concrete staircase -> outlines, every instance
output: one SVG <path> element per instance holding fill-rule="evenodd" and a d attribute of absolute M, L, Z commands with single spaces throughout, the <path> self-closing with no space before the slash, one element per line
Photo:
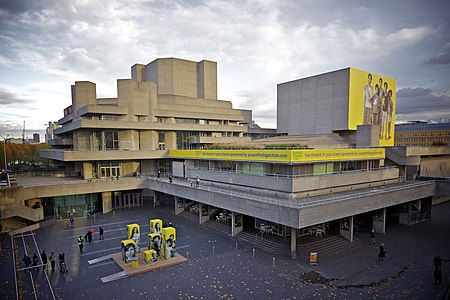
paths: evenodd
<path fill-rule="evenodd" d="M 8 204 L 10 205 L 5 205 L 1 212 L 3 218 L 5 219 L 13 217 L 21 217 L 21 218 L 35 222 L 37 222 L 44 219 L 44 216 L 43 207 L 41 206 L 37 208 L 33 208 L 25 206 L 26 205 Z"/>
<path fill-rule="evenodd" d="M 320 256 L 335 255 L 342 251 L 349 251 L 349 249 L 355 249 L 366 245 L 366 243 L 357 237 L 351 242 L 339 235 L 332 235 L 320 238 L 314 238 L 314 240 L 306 241 L 301 238 L 297 238 L 297 257 L 309 258 L 310 252 L 317 252 Z M 234 237 L 236 241 L 251 245 L 273 254 L 281 255 L 290 257 L 291 253 L 290 246 L 290 238 L 266 237 L 267 236 L 261 237 L 260 233 L 241 232 Z M 205 226 L 228 237 L 231 237 L 231 231 L 230 224 L 221 223 L 216 221 L 209 220 L 203 224 Z M 194 222 L 198 223 L 198 216 L 195 215 L 188 212 L 183 212 L 179 215 Z"/>
<path fill-rule="evenodd" d="M 353 238 L 353 243 L 339 235 L 332 235 L 320 239 L 315 241 L 310 242 L 297 246 L 297 254 L 301 257 L 309 257 L 310 252 L 316 252 L 322 256 L 331 255 L 335 255 L 344 250 L 347 251 L 350 249 L 354 249 L 365 246 L 367 244 L 359 238 Z"/>

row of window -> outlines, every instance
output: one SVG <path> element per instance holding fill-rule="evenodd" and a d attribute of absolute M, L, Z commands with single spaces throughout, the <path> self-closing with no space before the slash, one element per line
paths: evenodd
<path fill-rule="evenodd" d="M 413 136 L 416 137 L 421 136 L 425 137 L 430 136 L 450 136 L 450 132 L 423 132 L 421 133 L 396 133 L 396 137 L 409 137 Z"/>
<path fill-rule="evenodd" d="M 415 143 L 411 144 L 404 144 L 400 143 L 396 146 L 405 146 L 420 147 L 431 147 L 429 146 L 431 145 L 422 143 L 420 144 Z"/>
<path fill-rule="evenodd" d="M 427 138 L 419 138 L 421 139 L 415 138 L 407 138 L 403 139 L 398 137 L 397 142 L 408 142 L 413 141 L 411 142 L 416 142 L 418 141 L 423 142 L 427 141 Z M 437 141 L 450 141 L 450 138 L 446 137 L 448 138 L 428 138 L 429 143 L 430 142 Z"/>

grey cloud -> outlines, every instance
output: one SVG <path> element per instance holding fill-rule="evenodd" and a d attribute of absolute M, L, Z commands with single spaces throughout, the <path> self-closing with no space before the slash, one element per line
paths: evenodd
<path fill-rule="evenodd" d="M 0 106 L 6 105 L 10 105 L 25 104 L 35 102 L 34 100 L 28 100 L 23 98 L 4 89 L 0 88 Z"/>
<path fill-rule="evenodd" d="M 399 98 L 414 97 L 418 97 L 423 96 L 430 95 L 431 91 L 430 89 L 418 88 L 413 88 L 407 87 L 409 88 L 404 88 L 398 91 L 397 93 L 397 97 Z"/>
<path fill-rule="evenodd" d="M 433 57 L 429 58 L 426 62 L 426 64 L 435 65 L 449 65 L 450 63 L 450 50 L 448 50 L 448 52 L 440 54 L 440 55 Z"/>
<path fill-rule="evenodd" d="M 437 115 L 441 114 L 449 116 L 450 114 L 450 96 L 444 93 L 439 95 L 433 94 L 430 89 L 416 88 L 406 88 L 398 91 L 397 96 L 397 107 L 396 111 L 399 116 L 403 114 L 410 114 Z M 430 112 L 435 111 L 432 113 Z"/>

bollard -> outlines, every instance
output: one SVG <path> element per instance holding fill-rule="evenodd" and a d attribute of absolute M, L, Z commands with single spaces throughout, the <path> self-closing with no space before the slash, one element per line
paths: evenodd
<path fill-rule="evenodd" d="M 215 252 L 215 246 L 212 247 L 213 253 L 214 255 Z"/>
<path fill-rule="evenodd" d="M 94 212 L 94 220 L 96 218 L 96 214 Z"/>
<path fill-rule="evenodd" d="M 113 216 L 117 215 L 116 214 L 116 211 L 114 209 L 113 211 Z"/>
<path fill-rule="evenodd" d="M 236 249 L 238 249 L 238 244 L 236 240 L 236 244 L 234 245 L 236 245 Z"/>
<path fill-rule="evenodd" d="M 253 250 L 253 257 L 255 257 L 255 249 L 251 249 Z"/>
<path fill-rule="evenodd" d="M 273 257 L 273 266 L 275 266 L 275 257 Z"/>

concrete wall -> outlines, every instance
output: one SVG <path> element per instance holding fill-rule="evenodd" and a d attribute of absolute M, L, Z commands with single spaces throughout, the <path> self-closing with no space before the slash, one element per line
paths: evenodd
<path fill-rule="evenodd" d="M 447 155 L 442 157 L 422 157 L 420 164 L 420 176 L 432 177 L 445 178 L 450 178 L 450 159 Z"/>
<path fill-rule="evenodd" d="M 292 135 L 315 134 L 328 134 L 334 131 L 348 129 L 349 77 L 349 68 L 340 70 L 315 76 L 284 83 L 277 85 L 277 132 Z"/>
<path fill-rule="evenodd" d="M 432 196 L 436 193 L 436 188 L 435 184 L 428 185 L 411 188 L 395 190 L 383 193 L 376 193 L 362 197 L 350 196 L 349 194 L 349 199 L 326 204 L 313 206 L 301 209 L 299 215 L 299 225 L 301 228 L 310 226 L 333 220 L 351 216 L 358 214 L 388 207 L 407 202 Z"/>
<path fill-rule="evenodd" d="M 203 60 L 203 61 L 197 63 L 197 94 L 198 98 L 217 99 L 217 62 Z"/>
<path fill-rule="evenodd" d="M 234 173 L 211 171 L 199 169 L 194 169 L 186 167 L 186 177 L 193 178 L 198 177 L 208 181 L 226 184 L 235 185 L 233 188 L 243 187 L 276 191 L 283 193 L 304 193 L 296 195 L 296 197 L 302 197 L 316 195 L 327 194 L 334 192 L 363 188 L 372 186 L 383 185 L 390 181 L 397 182 L 399 175 L 399 169 L 395 168 L 367 171 L 342 173 L 300 177 L 294 179 L 290 179 L 282 177 L 264 176 L 252 175 L 240 173 Z M 348 188 L 345 189 L 337 189 L 344 186 Z"/>

